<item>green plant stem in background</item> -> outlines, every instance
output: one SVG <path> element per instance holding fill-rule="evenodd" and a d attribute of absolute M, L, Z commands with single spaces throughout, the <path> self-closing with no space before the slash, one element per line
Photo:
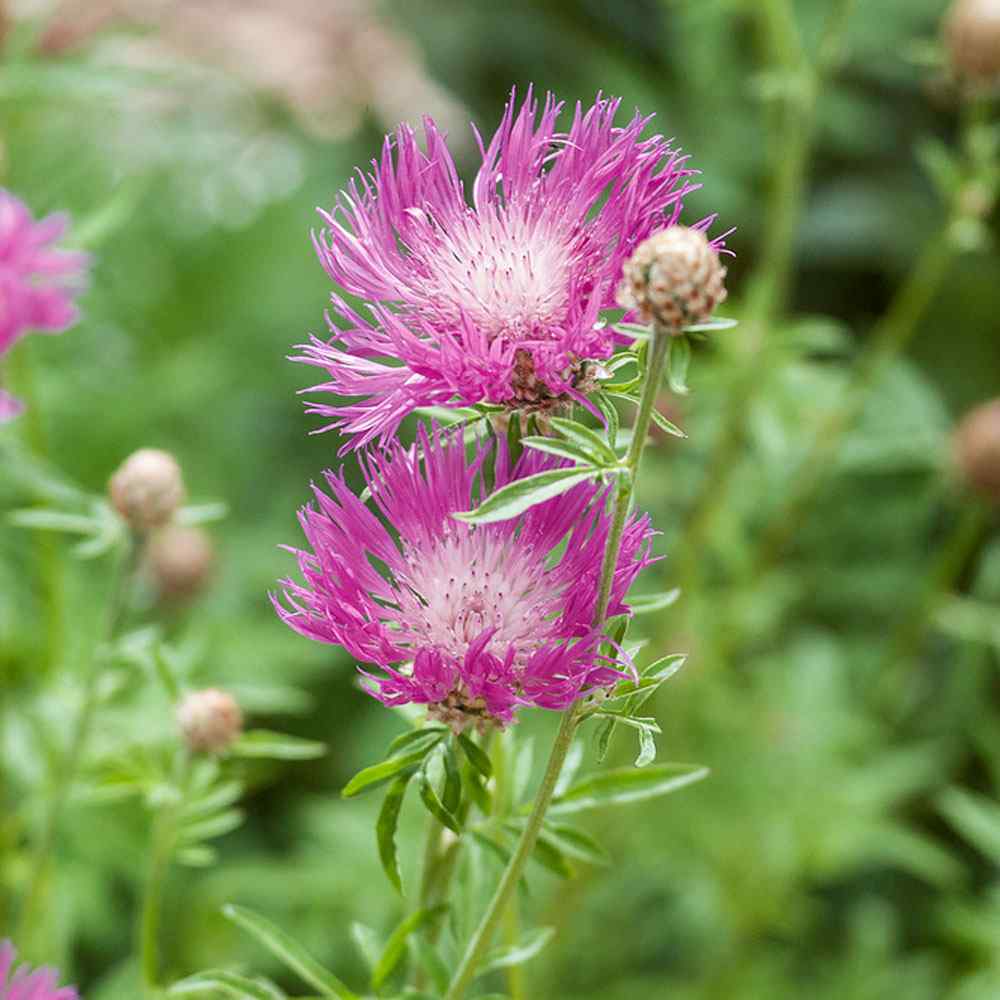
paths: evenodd
<path fill-rule="evenodd" d="M 927 243 L 919 260 L 884 317 L 876 327 L 844 393 L 844 400 L 821 424 L 806 458 L 792 479 L 780 507 L 771 519 L 769 528 L 765 530 L 755 564 L 756 571 L 761 573 L 775 563 L 802 523 L 830 468 L 838 445 L 860 414 L 872 386 L 909 343 L 918 328 L 919 322 L 947 274 L 955 252 L 954 242 L 948 237 L 953 224 L 951 219 L 944 230 Z"/>
<path fill-rule="evenodd" d="M 471 938 L 444 1000 L 460 1000 L 472 982 L 511 901 L 536 842 L 582 715 L 583 700 L 572 704 L 563 715 L 539 789 L 514 853 L 504 871 L 493 897 Z M 623 534 L 651 421 L 652 411 L 664 374 L 671 336 L 669 330 L 653 327 L 645 378 L 633 429 L 633 435 L 615 496 L 613 520 L 605 552 L 594 619 L 595 627 L 604 628 Z"/>
<path fill-rule="evenodd" d="M 161 814 L 154 819 L 149 863 L 138 926 L 138 950 L 143 983 L 147 994 L 151 997 L 157 996 L 159 977 L 159 938 L 163 891 L 174 842 L 173 824 L 169 815 Z"/>
<path fill-rule="evenodd" d="M 940 547 L 919 587 L 915 604 L 899 623 L 892 634 L 882 666 L 876 673 L 882 701 L 897 719 L 912 705 L 913 695 L 919 695 L 912 685 L 904 685 L 905 676 L 913 670 L 915 658 L 943 599 L 953 591 L 990 524 L 991 512 L 983 502 L 973 498 L 968 501 L 950 534 Z M 900 699 L 900 693 L 908 689 L 912 697 Z"/>
<path fill-rule="evenodd" d="M 99 662 L 105 645 L 114 637 L 124 613 L 135 547 L 131 539 L 125 545 L 116 550 L 112 557 L 110 589 L 104 626 L 86 671 L 81 702 L 71 732 L 67 747 L 51 786 L 49 801 L 43 824 L 42 834 L 34 855 L 31 872 L 19 920 L 19 940 L 30 947 L 44 898 L 60 822 L 90 738 L 98 703 L 100 671 Z"/>
<path fill-rule="evenodd" d="M 65 587 L 64 564 L 60 554 L 58 540 L 49 532 L 35 532 L 33 543 L 37 557 L 36 563 L 41 592 L 44 596 L 45 621 L 46 661 L 49 670 L 54 669 L 62 652 L 65 615 Z M 30 336 L 23 339 L 10 354 L 7 366 L 11 384 L 25 405 L 25 410 L 19 417 L 17 423 L 25 445 L 35 459 L 45 463 L 48 458 L 48 444 L 43 421 L 44 408 L 39 405 L 33 353 L 37 346 Z"/>
<path fill-rule="evenodd" d="M 815 61 L 811 66 L 804 49 L 790 0 L 767 0 L 759 5 L 758 14 L 767 44 L 769 70 L 782 75 L 789 90 L 773 144 L 775 151 L 774 167 L 761 262 L 751 283 L 742 335 L 739 339 L 739 374 L 731 390 L 721 432 L 685 525 L 678 557 L 683 587 L 693 589 L 698 575 L 698 557 L 709 530 L 724 503 L 741 442 L 748 410 L 762 381 L 759 372 L 767 363 L 767 332 L 776 315 L 783 313 L 789 292 L 796 230 L 802 213 L 815 140 L 818 108 L 822 93 L 840 63 L 845 35 L 855 0 L 838 0 L 830 13 Z"/>

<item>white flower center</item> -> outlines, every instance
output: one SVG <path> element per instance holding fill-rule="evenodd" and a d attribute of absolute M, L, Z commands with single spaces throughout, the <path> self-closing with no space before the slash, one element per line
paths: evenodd
<path fill-rule="evenodd" d="M 543 559 L 530 549 L 503 543 L 507 540 L 482 529 L 461 527 L 445 536 L 431 552 L 414 550 L 410 555 L 408 576 L 397 581 L 400 589 L 400 623 L 414 649 L 433 647 L 460 660 L 472 642 L 487 629 L 496 629 L 486 649 L 502 659 L 512 644 L 517 651 L 514 663 L 520 663 L 544 642 L 548 632 L 547 621 L 557 607 L 562 587 L 553 587 L 547 576 Z"/>
<path fill-rule="evenodd" d="M 549 220 L 526 218 L 522 211 L 500 209 L 486 214 L 467 213 L 452 229 L 439 231 L 437 241 L 423 262 L 427 269 L 421 286 L 430 309 L 455 321 L 465 314 L 492 339 L 502 335 L 518 340 L 546 338 L 549 329 L 560 324 L 568 303 L 571 257 L 567 238 Z"/>

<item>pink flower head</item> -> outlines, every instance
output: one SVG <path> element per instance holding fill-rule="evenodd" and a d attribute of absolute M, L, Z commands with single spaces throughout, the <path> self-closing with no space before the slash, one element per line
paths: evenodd
<path fill-rule="evenodd" d="M 52 333 L 61 333 L 76 322 L 78 313 L 74 300 L 88 261 L 87 255 L 57 248 L 55 244 L 65 233 L 68 223 L 67 217 L 58 213 L 36 221 L 25 204 L 7 190 L 0 188 L 0 357 L 28 330 Z M 0 389 L 0 423 L 20 413 L 21 405 Z"/>
<path fill-rule="evenodd" d="M 623 671 L 599 652 L 603 634 L 592 626 L 610 520 L 605 503 L 607 491 L 595 483 L 582 484 L 509 520 L 479 525 L 460 522 L 450 515 L 476 507 L 476 487 L 491 449 L 485 444 L 468 460 L 461 436 L 420 429 L 416 446 L 407 449 L 395 441 L 383 453 L 362 452 L 362 467 L 376 510 L 370 509 L 350 491 L 341 474 L 326 472 L 327 493 L 314 486 L 315 503 L 300 510 L 300 522 L 310 548 L 296 551 L 302 581 L 282 580 L 284 601 L 271 597 L 280 616 L 291 628 L 314 640 L 342 646 L 361 661 L 380 667 L 384 675 L 362 672 L 366 689 L 385 704 L 426 703 L 434 716 L 460 729 L 471 722 L 509 724 L 520 704 L 561 710 L 586 692 L 620 681 Z M 652 532 L 647 516 L 629 518 L 613 582 L 609 614 L 627 613 L 624 595 L 641 569 L 649 563 Z M 512 468 L 502 442 L 495 458 L 495 487 L 564 463 L 529 449 Z"/>
<path fill-rule="evenodd" d="M 0 941 L 0 1000 L 78 1000 L 77 990 L 71 987 L 58 987 L 58 974 L 54 969 L 43 968 L 32 971 L 27 965 L 14 966 L 16 955 L 15 949 L 9 940 Z"/>
<path fill-rule="evenodd" d="M 311 402 L 309 411 L 332 419 L 322 430 L 337 428 L 351 436 L 344 450 L 388 437 L 407 414 L 419 406 L 489 402 L 518 406 L 543 405 L 561 396 L 579 397 L 590 373 L 587 362 L 608 358 L 616 345 L 615 331 L 599 322 L 602 311 L 613 308 L 624 261 L 651 232 L 678 222 L 684 196 L 696 188 L 686 159 L 660 135 L 642 137 L 652 117 L 637 114 L 623 126 L 613 124 L 621 101 L 600 98 L 586 111 L 578 103 L 567 132 L 556 130 L 563 104 L 548 94 L 541 110 L 530 89 L 518 111 L 512 95 L 497 131 L 487 145 L 475 131 L 482 157 L 469 204 L 445 138 L 431 119 L 424 119 L 424 151 L 410 126 L 401 124 L 367 174 L 359 172 L 331 212 L 320 212 L 326 227 L 312 238 L 322 264 L 335 284 L 368 304 L 356 310 L 334 292 L 330 341 L 312 337 L 295 359 L 326 369 L 331 379 L 306 391 L 322 390 L 358 399 L 333 405 Z M 714 216 L 696 225 L 707 229 Z"/>

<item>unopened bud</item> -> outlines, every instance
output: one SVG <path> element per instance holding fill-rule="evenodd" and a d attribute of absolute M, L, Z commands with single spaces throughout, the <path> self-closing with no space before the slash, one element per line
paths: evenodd
<path fill-rule="evenodd" d="M 243 724 L 242 711 L 233 697 L 225 691 L 211 688 L 189 693 L 182 701 L 177 710 L 177 720 L 186 743 L 191 750 L 198 752 L 219 753 L 227 749 L 241 735 Z"/>
<path fill-rule="evenodd" d="M 677 334 L 686 326 L 706 321 L 717 306 L 725 300 L 727 294 L 724 284 L 726 271 L 703 232 L 680 226 L 674 226 L 655 234 L 640 244 L 623 269 L 623 281 L 618 290 L 618 301 L 624 308 L 637 311 L 645 322 L 655 322 Z"/>
<path fill-rule="evenodd" d="M 954 439 L 954 452 L 958 468 L 967 484 L 990 501 L 1000 504 L 1000 398 L 974 408 L 966 415 L 957 428 Z"/>
<path fill-rule="evenodd" d="M 975 85 L 988 85 L 1000 82 L 1000 0 L 955 0 L 944 20 L 944 39 L 947 47 L 952 68 L 957 76 Z"/>
<path fill-rule="evenodd" d="M 199 528 L 176 525 L 167 525 L 155 533 L 150 539 L 146 553 L 148 571 L 159 595 L 168 600 L 185 600 L 194 597 L 203 587 L 211 574 L 214 563 L 214 548 L 210 536 Z"/>
<path fill-rule="evenodd" d="M 167 523 L 184 501 L 185 493 L 180 466 L 170 453 L 157 449 L 140 449 L 128 457 L 109 480 L 109 492 L 112 503 L 122 516 L 137 530 L 146 530 Z"/>

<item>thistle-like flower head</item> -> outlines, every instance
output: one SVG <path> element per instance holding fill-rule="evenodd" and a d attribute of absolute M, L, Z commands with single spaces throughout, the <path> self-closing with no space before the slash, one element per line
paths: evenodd
<path fill-rule="evenodd" d="M 78 993 L 73 987 L 58 987 L 58 973 L 52 968 L 42 968 L 33 970 L 26 965 L 15 966 L 16 952 L 10 940 L 0 941 L 0 1000 L 78 1000 Z"/>
<path fill-rule="evenodd" d="M 5 189 L 0 188 L 0 357 L 28 330 L 52 333 L 62 332 L 75 323 L 78 317 L 75 299 L 87 266 L 87 255 L 60 249 L 56 245 L 66 231 L 68 221 L 65 215 L 51 215 L 40 220 L 35 219 L 25 204 Z M 0 388 L 0 422 L 13 418 L 22 410 L 21 403 Z"/>
<path fill-rule="evenodd" d="M 541 108 L 530 91 L 518 110 L 512 94 L 496 134 L 486 143 L 475 133 L 483 157 L 468 201 L 444 136 L 427 118 L 423 150 L 409 126 L 400 126 L 368 173 L 360 173 L 330 212 L 320 212 L 326 227 L 313 236 L 318 255 L 332 281 L 367 304 L 356 309 L 334 292 L 329 341 L 313 337 L 295 359 L 327 369 L 330 379 L 308 391 L 329 391 L 355 401 L 310 404 L 310 411 L 331 419 L 324 429 L 337 428 L 349 435 L 348 448 L 389 437 L 405 415 L 421 405 L 490 403 L 546 407 L 560 398 L 577 397 L 589 362 L 608 358 L 616 344 L 615 331 L 598 321 L 603 310 L 613 309 L 623 263 L 645 237 L 678 221 L 684 196 L 696 187 L 687 160 L 660 135 L 643 136 L 652 118 L 637 113 L 625 125 L 614 125 L 620 101 L 600 98 L 586 111 L 578 104 L 566 131 L 556 128 L 563 106 L 549 94 Z M 706 230 L 712 217 L 696 225 Z"/>
<path fill-rule="evenodd" d="M 469 461 L 460 435 L 421 431 L 416 445 L 408 450 L 396 442 L 385 452 L 361 455 L 374 510 L 355 497 L 340 475 L 326 473 L 327 493 L 314 486 L 315 506 L 303 507 L 299 518 L 310 548 L 296 551 L 302 581 L 282 580 L 283 599 L 273 598 L 278 613 L 293 629 L 314 640 L 340 645 L 364 663 L 379 667 L 383 673 L 362 672 L 365 689 L 386 704 L 427 703 L 430 715 L 460 730 L 468 725 L 509 724 L 520 704 L 561 710 L 587 691 L 613 684 L 621 678 L 621 667 L 600 655 L 601 633 L 593 624 L 602 560 L 610 525 L 602 486 L 586 482 L 507 521 L 473 525 L 455 520 L 451 514 L 473 508 L 490 446 L 483 445 Z M 610 615 L 627 612 L 623 597 L 640 569 L 649 562 L 650 527 L 648 517 L 632 516 L 627 524 L 611 593 Z M 562 463 L 529 450 L 511 468 L 502 445 L 496 457 L 494 488 Z"/>

